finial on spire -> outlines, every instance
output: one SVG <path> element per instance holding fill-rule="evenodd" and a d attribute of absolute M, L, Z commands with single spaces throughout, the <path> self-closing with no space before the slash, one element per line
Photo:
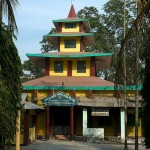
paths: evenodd
<path fill-rule="evenodd" d="M 73 4 L 72 3 L 70 10 L 69 15 L 68 13 L 68 18 L 73 18 L 77 17 L 76 14 Z"/>

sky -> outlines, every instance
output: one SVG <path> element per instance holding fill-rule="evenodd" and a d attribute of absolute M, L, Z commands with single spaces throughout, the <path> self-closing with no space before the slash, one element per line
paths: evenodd
<path fill-rule="evenodd" d="M 17 41 L 15 41 L 16 46 L 18 50 L 22 63 L 26 60 L 28 60 L 26 53 L 41 53 L 41 44 L 39 43 L 42 39 L 43 36 L 49 32 L 52 27 L 54 27 L 52 20 L 67 18 L 71 5 L 71 0 L 31 0 L 18 0 L 19 2 L 19 6 L 18 6 L 16 11 L 15 12 L 16 20 L 19 32 L 17 35 Z M 89 7 L 91 6 L 96 7 L 99 11 L 99 13 L 103 13 L 102 8 L 105 3 L 109 1 L 107 0 L 72 0 L 76 13 L 85 7 Z"/>

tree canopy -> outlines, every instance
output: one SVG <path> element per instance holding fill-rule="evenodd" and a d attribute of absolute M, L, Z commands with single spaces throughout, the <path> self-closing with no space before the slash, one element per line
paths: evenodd
<path fill-rule="evenodd" d="M 25 63 L 22 64 L 23 68 L 23 75 L 27 80 L 41 77 L 44 75 L 44 71 L 33 63 L 31 60 L 27 60 L 23 62 Z"/>
<path fill-rule="evenodd" d="M 18 1 L 16 0 L 1 0 L 0 3 L 0 149 L 10 149 L 11 143 L 13 141 L 14 141 L 16 130 L 16 125 L 17 111 L 22 107 L 20 102 L 21 100 L 21 88 L 20 77 L 22 73 L 21 61 L 20 60 L 17 49 L 13 41 L 16 37 L 14 35 L 14 31 L 18 31 L 17 26 L 15 19 L 14 10 L 15 10 L 17 5 L 18 5 Z M 4 16 L 8 17 L 7 18 L 7 25 L 4 24 L 3 21 Z"/>
<path fill-rule="evenodd" d="M 22 71 L 21 62 L 16 48 L 13 41 L 13 33 L 8 26 L 2 25 L 0 28 L 0 149 L 4 149 L 4 145 L 10 146 L 11 143 L 14 139 L 16 131 L 16 124 L 17 110 L 21 108 L 21 103 L 20 105 L 21 97 L 21 87 L 20 78 Z"/>
<path fill-rule="evenodd" d="M 118 60 L 116 70 L 116 83 L 118 83 L 119 84 L 117 88 L 122 86 L 119 85 L 127 86 L 125 85 L 136 85 L 135 96 L 135 149 L 138 149 L 138 119 L 139 113 L 138 109 L 139 101 L 139 94 L 138 84 L 139 86 L 143 82 L 142 92 L 141 93 L 144 100 L 143 107 L 144 105 L 144 132 L 145 139 L 144 143 L 146 147 L 146 148 L 150 148 L 150 134 L 149 130 L 150 120 L 149 114 L 150 116 L 150 100 L 149 96 L 150 96 L 149 92 L 150 90 L 149 86 L 150 80 L 149 81 L 150 75 L 149 68 L 150 62 L 149 64 L 150 58 L 150 48 L 149 50 L 150 44 L 149 46 L 150 40 L 150 9 L 150 1 L 145 1 L 139 0 L 138 7 L 137 16 L 129 30 L 127 32 L 124 39 L 122 41 L 120 51 L 118 55 Z M 121 94 L 123 94 L 127 96 L 127 92 L 125 92 Z M 124 101 L 126 101 L 125 98 Z M 122 82 L 125 81 L 124 83 Z"/>
<path fill-rule="evenodd" d="M 98 10 L 96 8 L 92 7 L 85 7 L 79 11 L 77 15 L 80 17 L 88 18 L 91 24 L 91 27 L 94 32 L 95 44 L 90 47 L 87 48 L 87 51 L 102 52 L 112 52 L 113 54 L 112 62 L 111 67 L 107 69 L 103 69 L 99 70 L 98 75 L 109 81 L 114 81 L 115 79 L 115 72 L 117 57 L 119 50 L 121 46 L 121 42 L 123 37 L 123 28 L 124 16 L 123 18 L 124 12 L 124 8 L 123 10 L 124 4 L 124 0 L 110 0 L 104 5 L 103 9 L 104 13 L 103 14 L 99 14 Z M 135 18 L 135 12 L 136 8 L 135 6 L 135 2 L 128 0 L 126 2 L 126 18 L 127 30 L 131 27 L 132 23 Z"/>
<path fill-rule="evenodd" d="M 47 37 L 43 36 L 42 40 L 39 42 L 41 45 L 41 51 L 43 52 L 47 52 L 52 51 L 57 49 L 53 44 L 48 41 Z M 56 28 L 51 28 L 50 32 L 48 33 L 56 33 Z"/>

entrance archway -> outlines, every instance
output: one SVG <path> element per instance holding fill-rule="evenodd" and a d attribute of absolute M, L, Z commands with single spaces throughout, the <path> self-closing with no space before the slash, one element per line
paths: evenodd
<path fill-rule="evenodd" d="M 53 113 L 54 116 L 54 135 L 69 135 L 70 133 L 70 107 L 55 107 L 53 108 L 54 112 L 53 111 L 54 115 Z"/>

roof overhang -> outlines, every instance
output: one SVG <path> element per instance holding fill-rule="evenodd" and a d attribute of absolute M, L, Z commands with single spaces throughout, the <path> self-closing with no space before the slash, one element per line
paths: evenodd
<path fill-rule="evenodd" d="M 115 86 L 113 85 L 114 86 L 109 85 L 111 86 L 67 86 L 51 85 L 23 85 L 23 90 L 92 90 L 107 91 L 113 91 L 115 90 Z M 133 85 L 131 86 L 127 86 L 126 89 L 130 91 L 135 91 L 136 87 L 137 86 Z M 138 88 L 138 90 L 141 90 L 142 89 L 142 85 L 139 85 Z"/>
<path fill-rule="evenodd" d="M 124 103 L 123 99 L 114 97 L 102 97 L 98 96 L 96 97 L 89 98 L 85 97 L 80 97 L 79 100 L 78 106 L 83 106 L 96 108 L 95 107 L 109 108 L 112 107 L 124 107 Z M 127 107 L 130 108 L 135 107 L 135 97 L 128 97 L 127 100 Z M 140 96 L 139 98 L 139 102 L 138 107 L 141 107 L 143 102 L 142 98 Z"/>
<path fill-rule="evenodd" d="M 75 33 L 63 33 L 49 34 L 45 35 L 45 37 L 48 37 L 46 38 L 56 46 L 60 45 L 59 44 L 59 38 L 62 37 L 82 37 L 83 39 L 83 43 L 88 46 L 89 45 L 95 44 L 94 43 L 94 34 L 92 33 L 80 33 L 82 32 L 78 33 L 79 32 Z"/>
<path fill-rule="evenodd" d="M 95 58 L 96 66 L 96 71 L 100 70 L 101 69 L 106 69 L 110 67 L 112 58 L 112 55 L 108 55 L 108 56 L 101 57 L 97 57 Z"/>
<path fill-rule="evenodd" d="M 26 55 L 31 61 L 37 65 L 42 68 L 45 68 L 45 58 L 80 58 L 95 57 L 96 65 L 96 70 L 103 69 L 105 69 L 109 67 L 111 63 L 111 61 L 112 53 L 90 53 L 86 52 L 80 53 L 66 53 L 56 52 L 52 52 L 50 53 L 42 53 L 32 54 L 27 53 Z"/>
<path fill-rule="evenodd" d="M 27 97 L 28 94 L 26 93 L 22 93 L 21 97 L 22 99 L 21 103 L 23 106 L 25 110 L 29 110 L 38 109 L 45 109 L 33 103 L 26 101 Z"/>
<path fill-rule="evenodd" d="M 89 32 L 91 29 L 90 24 L 88 20 L 88 19 L 74 18 L 67 18 L 65 19 L 53 20 L 53 22 L 56 28 L 58 29 L 59 27 L 59 23 L 72 23 L 83 22 L 83 30 L 84 28 L 85 32 Z"/>
<path fill-rule="evenodd" d="M 107 91 L 112 91 L 116 90 L 114 88 L 114 86 L 89 86 L 91 87 L 87 86 L 63 86 L 65 87 L 61 86 L 44 86 L 40 85 L 34 86 L 25 86 L 27 85 L 23 86 L 23 90 L 92 90 Z"/>

